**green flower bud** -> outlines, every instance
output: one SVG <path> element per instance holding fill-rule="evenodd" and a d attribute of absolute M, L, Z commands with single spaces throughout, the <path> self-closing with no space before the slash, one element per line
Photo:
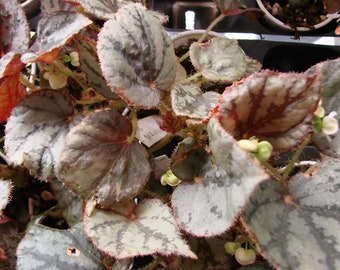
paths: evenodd
<path fill-rule="evenodd" d="M 234 255 L 236 250 L 240 247 L 241 247 L 241 243 L 237 242 L 226 242 L 224 246 L 225 250 L 228 254 Z"/>
<path fill-rule="evenodd" d="M 273 149 L 272 145 L 267 141 L 262 141 L 258 143 L 257 148 L 257 154 L 256 156 L 258 160 L 263 161 L 267 161 L 270 157 L 272 153 Z"/>

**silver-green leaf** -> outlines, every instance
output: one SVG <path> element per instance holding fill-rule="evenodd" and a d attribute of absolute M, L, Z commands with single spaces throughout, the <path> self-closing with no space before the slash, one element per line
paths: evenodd
<path fill-rule="evenodd" d="M 85 11 L 94 15 L 99 18 L 104 19 L 109 19 L 123 6 L 127 4 L 137 2 L 137 3 L 141 3 L 143 1 L 139 0 L 104 0 L 106 1 L 100 0 L 79 0 L 75 2 L 77 2 L 83 7 Z"/>
<path fill-rule="evenodd" d="M 231 83 L 249 75 L 260 69 L 261 64 L 245 55 L 245 54 L 239 46 L 236 40 L 220 37 L 216 37 L 206 43 L 200 44 L 196 42 L 190 46 L 190 58 L 193 65 L 206 79 L 213 81 L 222 81 Z"/>
<path fill-rule="evenodd" d="M 270 263 L 280 269 L 292 269 L 296 270 L 313 269 L 323 270 L 330 269 L 340 269 L 340 236 L 339 232 L 340 228 L 340 159 L 325 158 L 321 163 L 316 175 L 307 178 L 302 172 L 291 179 L 286 187 L 276 180 L 272 179 L 262 183 L 250 198 L 243 214 L 243 220 L 246 227 L 256 238 L 263 256 L 268 259 Z"/>
<path fill-rule="evenodd" d="M 79 116 L 74 114 L 74 109 L 72 99 L 60 91 L 50 90 L 47 89 L 38 91 L 28 96 L 23 100 L 13 109 L 6 125 L 5 148 L 8 158 L 16 165 L 25 165 L 36 177 L 46 180 L 55 175 L 56 173 L 55 169 L 60 156 L 60 152 L 66 136 L 72 126 L 79 122 Z"/>
<path fill-rule="evenodd" d="M 94 270 L 105 269 L 102 263 L 102 257 L 98 250 L 95 249 L 91 243 L 86 237 L 83 231 L 82 224 L 79 223 L 67 230 L 58 230 L 39 224 L 39 217 L 28 228 L 25 236 L 19 244 L 17 251 L 17 270 L 44 270 L 48 269 L 52 270 L 69 269 L 81 269 Z"/>
<path fill-rule="evenodd" d="M 103 74 L 112 90 L 133 106 L 144 108 L 150 108 L 158 106 L 160 95 L 159 91 L 164 91 L 168 89 L 174 80 L 176 75 L 177 62 L 172 43 L 169 36 L 162 26 L 160 20 L 140 4 L 131 4 L 122 7 L 116 15 L 111 19 L 107 21 L 99 34 L 97 48 Z"/>
<path fill-rule="evenodd" d="M 164 255 L 175 255 L 193 258 L 197 257 L 182 238 L 175 222 L 170 208 L 159 200 L 155 199 L 143 201 L 137 206 L 126 205 L 122 207 L 112 209 L 114 211 L 95 209 L 90 216 L 84 215 L 84 228 L 87 234 L 92 240 L 94 244 L 97 248 L 105 253 L 118 259 L 147 255 L 157 253 Z"/>
<path fill-rule="evenodd" d="M 209 146 L 217 165 L 212 163 L 209 159 L 205 159 L 207 164 L 201 164 L 200 175 L 196 176 L 193 182 L 182 182 L 173 192 L 171 200 L 175 217 L 180 227 L 184 230 L 193 235 L 201 237 L 209 237 L 222 234 L 230 228 L 256 186 L 266 178 L 265 174 L 246 152 L 239 148 L 235 140 L 221 127 L 216 119 L 212 118 L 209 122 L 208 127 L 208 132 L 210 140 Z"/>
<path fill-rule="evenodd" d="M 199 119 L 203 119 L 207 117 L 209 113 L 210 109 L 216 106 L 218 100 L 221 95 L 216 92 L 209 91 L 211 92 L 202 93 L 201 89 L 197 86 L 193 84 L 186 82 L 180 82 L 175 85 L 171 90 L 171 101 L 173 109 L 176 115 Z"/>

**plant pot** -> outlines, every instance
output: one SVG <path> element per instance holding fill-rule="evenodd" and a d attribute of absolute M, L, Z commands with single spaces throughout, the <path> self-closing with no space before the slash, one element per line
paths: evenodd
<path fill-rule="evenodd" d="M 310 27 L 301 26 L 297 26 L 296 29 L 294 27 L 283 22 L 274 16 L 265 6 L 263 2 L 263 0 L 256 0 L 257 3 L 259 7 L 265 14 L 265 20 L 272 26 L 276 29 L 279 30 L 293 31 L 296 30 L 300 32 L 304 32 L 311 31 L 322 28 L 323 27 L 330 23 L 333 19 L 336 19 L 340 17 L 340 14 L 336 13 L 330 14 L 326 14 L 326 19 L 321 22 L 314 25 L 308 26 Z"/>

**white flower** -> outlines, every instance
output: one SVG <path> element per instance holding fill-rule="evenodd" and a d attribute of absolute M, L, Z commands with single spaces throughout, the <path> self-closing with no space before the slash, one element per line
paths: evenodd
<path fill-rule="evenodd" d="M 337 114 L 337 112 L 333 111 L 327 116 L 325 116 L 322 120 L 322 132 L 327 135 L 332 135 L 336 133 L 339 129 L 338 121 L 335 117 Z"/>
<path fill-rule="evenodd" d="M 66 87 L 67 80 L 67 76 L 63 73 L 60 72 L 55 69 L 51 68 L 53 69 L 47 69 L 49 70 L 45 72 L 43 76 L 46 80 L 48 80 L 50 85 L 52 89 L 59 89 L 64 87 L 65 85 Z"/>

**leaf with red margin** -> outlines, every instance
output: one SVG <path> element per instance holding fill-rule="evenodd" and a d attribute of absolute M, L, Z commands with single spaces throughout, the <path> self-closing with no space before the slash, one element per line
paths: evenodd
<path fill-rule="evenodd" d="M 281 73 L 265 70 L 254 74 L 226 89 L 216 109 L 217 118 L 226 131 L 230 132 L 236 139 L 247 138 L 255 136 L 261 140 L 268 140 L 273 146 L 274 150 L 274 154 L 285 153 L 290 151 L 299 145 L 311 131 L 311 127 L 313 118 L 313 114 L 318 105 L 320 99 L 321 89 L 321 83 L 319 72 L 308 76 L 303 74 L 293 73 Z"/>
<path fill-rule="evenodd" d="M 0 80 L 0 122 L 6 121 L 10 114 L 12 110 L 17 104 L 17 103 L 25 97 L 26 93 L 25 88 L 19 81 L 20 73 L 17 73 L 10 76 L 5 77 L 1 79 Z"/>
<path fill-rule="evenodd" d="M 160 98 L 160 91 L 167 91 L 175 79 L 177 68 L 177 59 L 175 55 L 172 42 L 169 36 L 163 27 L 159 18 L 155 17 L 154 13 L 147 10 L 141 4 L 133 4 L 122 7 L 112 19 L 107 21 L 99 34 L 98 39 L 97 48 L 103 74 L 112 90 L 125 100 L 129 105 L 141 108 L 154 108 L 159 104 Z"/>
<path fill-rule="evenodd" d="M 83 223 L 85 232 L 97 248 L 107 254 L 118 259 L 130 258 L 130 257 L 147 255 L 157 253 L 168 256 L 172 255 L 183 256 L 194 259 L 198 257 L 190 250 L 190 248 L 182 237 L 171 211 L 170 207 L 157 199 L 151 199 L 143 201 L 136 206 L 133 202 L 123 202 L 109 210 L 99 209 L 95 209 L 90 216 L 84 215 Z"/>
<path fill-rule="evenodd" d="M 6 4 L 0 3 L 0 11 L 1 9 L 0 18 L 0 57 L 10 51 L 18 51 L 27 50 L 29 43 L 29 26 L 25 14 L 18 1 L 6 1 Z"/>

